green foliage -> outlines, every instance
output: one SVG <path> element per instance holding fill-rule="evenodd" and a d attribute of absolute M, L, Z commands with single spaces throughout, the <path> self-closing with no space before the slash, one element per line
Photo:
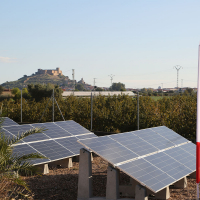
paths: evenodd
<path fill-rule="evenodd" d="M 97 91 L 103 91 L 105 90 L 99 87 L 98 87 L 94 90 Z"/>
<path fill-rule="evenodd" d="M 85 89 L 83 85 L 83 84 L 78 83 L 77 85 L 76 83 L 75 90 L 78 91 L 85 91 Z"/>
<path fill-rule="evenodd" d="M 111 87 L 110 88 L 111 91 L 126 91 L 125 86 L 125 84 L 119 82 L 117 83 L 113 83 Z"/>
<path fill-rule="evenodd" d="M 19 176 L 16 175 L 19 174 L 29 174 L 35 171 L 35 167 L 30 163 L 30 160 L 36 158 L 45 158 L 45 157 L 39 154 L 35 153 L 24 155 L 13 154 L 13 145 L 15 145 L 24 138 L 32 134 L 37 133 L 44 131 L 44 129 L 39 128 L 35 128 L 15 137 L 11 138 L 6 136 L 0 128 L 0 183 L 5 182 L 6 185 L 9 181 L 10 182 L 16 185 L 12 188 L 13 192 L 22 192 L 19 190 L 20 191 L 15 191 L 16 187 L 21 186 L 25 188 L 25 189 L 29 191 L 29 189 L 25 181 Z M 3 121 L 1 117 L 0 119 L 0 126 L 2 122 Z"/>
<path fill-rule="evenodd" d="M 52 97 L 51 96 L 54 88 L 54 96 L 59 99 L 60 98 L 62 98 L 62 92 L 63 92 L 61 88 L 60 89 L 58 85 L 54 86 L 53 84 L 48 83 L 47 85 L 38 84 L 34 85 L 32 84 L 28 85 L 28 91 L 32 99 L 35 99 L 36 102 L 40 101 L 44 98 L 48 97 Z"/>
<path fill-rule="evenodd" d="M 180 134 L 189 139 L 195 139 L 196 131 L 196 94 L 191 96 L 182 96 L 178 95 L 170 97 L 165 97 L 165 96 L 156 98 L 147 96 L 139 96 L 140 104 L 139 102 L 140 116 L 140 129 L 158 126 L 165 125 Z M 97 131 L 116 132 L 118 129 L 121 132 L 137 130 L 137 99 L 125 95 L 111 96 L 107 97 L 99 95 L 93 98 L 93 130 Z M 79 123 L 88 129 L 90 129 L 91 103 L 90 98 L 80 98 L 72 96 L 69 96 L 64 99 L 56 99 L 59 105 L 65 120 L 73 120 Z M 23 99 L 23 121 L 30 122 L 38 122 L 50 98 L 46 98 L 39 102 L 32 100 L 27 100 Z M 20 121 L 20 111 L 21 105 L 19 100 L 14 101 L 4 100 L 0 104 L 3 103 L 3 115 L 11 118 L 15 121 Z M 41 121 L 44 122 L 52 121 L 52 104 L 50 103 Z M 58 108 L 55 103 L 55 121 L 60 121 L 62 118 Z"/>
<path fill-rule="evenodd" d="M 21 98 L 21 90 L 19 88 L 15 88 L 13 89 L 12 90 L 12 94 L 14 95 L 14 99 L 16 100 Z M 22 97 L 26 99 L 30 99 L 30 95 L 27 89 L 28 88 L 23 88 L 22 91 Z"/>
<path fill-rule="evenodd" d="M 183 94 L 184 95 L 188 95 L 186 96 L 190 95 L 193 95 L 194 93 L 193 89 L 191 88 L 186 88 L 186 89 Z"/>
<path fill-rule="evenodd" d="M 0 96 L 2 94 L 4 89 L 3 86 L 0 85 Z"/>

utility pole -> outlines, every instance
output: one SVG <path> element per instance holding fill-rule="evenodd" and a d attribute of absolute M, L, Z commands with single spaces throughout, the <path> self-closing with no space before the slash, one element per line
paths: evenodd
<path fill-rule="evenodd" d="M 163 83 L 161 83 L 162 85 L 162 98 L 163 96 Z"/>
<path fill-rule="evenodd" d="M 95 88 L 95 79 L 97 78 L 94 78 L 94 90 Z"/>
<path fill-rule="evenodd" d="M 173 67 L 177 70 L 177 92 L 178 90 L 178 80 L 179 70 L 184 67 L 177 65 Z"/>
<path fill-rule="evenodd" d="M 183 79 L 181 79 L 181 87 L 183 90 Z"/>
<path fill-rule="evenodd" d="M 74 78 L 75 74 L 74 69 L 72 69 L 72 73 L 73 85 L 73 91 L 75 91 L 75 82 Z"/>
<path fill-rule="evenodd" d="M 111 86 L 112 88 L 112 83 L 113 77 L 116 75 L 111 74 L 107 76 L 110 76 L 111 80 Z"/>

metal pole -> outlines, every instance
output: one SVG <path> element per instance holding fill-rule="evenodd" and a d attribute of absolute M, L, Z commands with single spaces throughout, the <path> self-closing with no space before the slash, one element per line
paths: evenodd
<path fill-rule="evenodd" d="M 139 92 L 138 90 L 137 99 L 137 125 L 139 131 Z"/>
<path fill-rule="evenodd" d="M 53 106 L 52 109 L 52 120 L 54 123 L 54 89 L 53 87 L 53 92 L 52 105 Z"/>
<path fill-rule="evenodd" d="M 93 114 L 93 100 L 92 91 L 91 94 L 91 130 L 92 132 L 92 128 Z"/>
<path fill-rule="evenodd" d="M 21 124 L 22 122 L 22 88 L 21 90 Z"/>

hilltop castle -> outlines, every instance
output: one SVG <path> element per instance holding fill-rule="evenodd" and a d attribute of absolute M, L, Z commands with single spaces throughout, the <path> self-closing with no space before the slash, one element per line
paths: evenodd
<path fill-rule="evenodd" d="M 38 72 L 34 73 L 39 75 L 40 74 L 47 74 L 55 76 L 59 75 L 63 75 L 62 70 L 61 72 L 60 68 L 56 68 L 56 70 L 48 70 L 38 69 Z"/>

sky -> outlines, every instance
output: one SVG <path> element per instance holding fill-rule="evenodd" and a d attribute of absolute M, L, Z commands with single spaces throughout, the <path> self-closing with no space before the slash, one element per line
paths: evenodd
<path fill-rule="evenodd" d="M 59 66 L 64 75 L 72 79 L 72 69 L 75 69 L 75 78 L 78 82 L 82 77 L 85 82 L 93 85 L 95 80 L 95 85 L 99 87 L 110 87 L 111 83 L 110 75 L 114 76 L 112 82 L 120 82 L 125 84 L 126 88 L 158 88 L 158 86 L 163 86 L 163 88 L 172 88 L 177 86 L 177 71 L 174 66 L 179 66 L 178 87 L 197 87 L 198 55 L 198 48 L 200 40 L 200 0 L 194 0 L 98 0 L 42 0 L 38 1 L 32 0 L 8 0 L 6 1 L 0 0 L 0 84 L 9 81 L 13 81 L 18 79 L 25 75 L 30 75 L 36 72 L 39 68 L 44 69 L 55 69 Z"/>

